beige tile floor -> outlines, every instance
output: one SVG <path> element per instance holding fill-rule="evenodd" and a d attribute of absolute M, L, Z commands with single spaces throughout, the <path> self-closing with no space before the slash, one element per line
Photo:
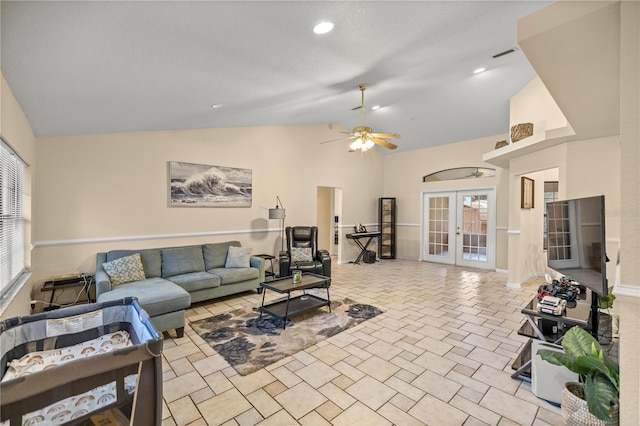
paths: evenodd
<path fill-rule="evenodd" d="M 182 339 L 166 338 L 163 359 L 164 398 L 163 405 L 163 425 L 350 425 L 548 425 L 563 424 L 559 409 L 535 397 L 528 383 L 511 379 L 511 364 L 526 340 L 516 332 L 523 320 L 520 310 L 532 297 L 541 281 L 535 278 L 519 289 L 506 289 L 506 274 L 413 261 L 385 260 L 365 265 L 333 265 L 331 293 L 333 298 L 346 297 L 382 308 L 383 314 L 247 376 L 241 376 L 187 326 Z M 262 297 L 254 293 L 245 293 L 237 296 L 194 305 L 187 313 L 187 322 L 235 308 L 259 306 Z"/>

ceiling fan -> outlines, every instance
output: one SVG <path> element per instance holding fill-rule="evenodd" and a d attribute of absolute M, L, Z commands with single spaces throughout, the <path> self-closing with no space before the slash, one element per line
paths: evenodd
<path fill-rule="evenodd" d="M 397 133 L 373 133 L 371 128 L 364 125 L 364 92 L 368 85 L 364 83 L 358 86 L 358 88 L 361 92 L 361 106 L 353 109 L 361 109 L 362 113 L 362 125 L 354 128 L 352 132 L 340 132 L 350 136 L 323 142 L 320 143 L 327 143 L 345 140 L 354 140 L 349 146 L 349 152 L 359 151 L 366 151 L 370 149 L 376 144 L 389 149 L 396 149 L 398 146 L 385 140 L 391 138 L 396 139 L 400 137 Z"/>

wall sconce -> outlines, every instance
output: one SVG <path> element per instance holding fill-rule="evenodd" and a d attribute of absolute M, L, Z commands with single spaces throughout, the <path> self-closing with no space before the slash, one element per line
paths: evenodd
<path fill-rule="evenodd" d="M 277 198 L 276 208 L 269 208 L 269 219 L 277 219 L 281 221 L 280 235 L 281 239 L 281 252 L 284 251 L 284 223 L 286 216 L 286 211 L 283 206 L 278 195 Z"/>

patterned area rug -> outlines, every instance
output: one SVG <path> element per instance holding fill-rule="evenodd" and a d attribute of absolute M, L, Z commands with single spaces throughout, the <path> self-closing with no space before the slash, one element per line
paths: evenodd
<path fill-rule="evenodd" d="M 265 314 L 261 317 L 257 311 L 241 309 L 227 312 L 190 323 L 191 327 L 241 375 L 249 374 L 308 347 L 382 313 L 380 309 L 370 305 L 360 304 L 348 298 L 331 302 L 332 313 L 325 307 L 293 318 L 287 322 L 286 329 L 282 330 L 283 322 Z"/>

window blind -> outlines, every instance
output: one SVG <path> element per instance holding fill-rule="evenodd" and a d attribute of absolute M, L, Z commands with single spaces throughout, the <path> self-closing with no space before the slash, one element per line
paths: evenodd
<path fill-rule="evenodd" d="M 4 140 L 0 138 L 0 290 L 3 299 L 25 269 L 26 223 L 24 208 L 24 202 L 26 165 Z"/>

